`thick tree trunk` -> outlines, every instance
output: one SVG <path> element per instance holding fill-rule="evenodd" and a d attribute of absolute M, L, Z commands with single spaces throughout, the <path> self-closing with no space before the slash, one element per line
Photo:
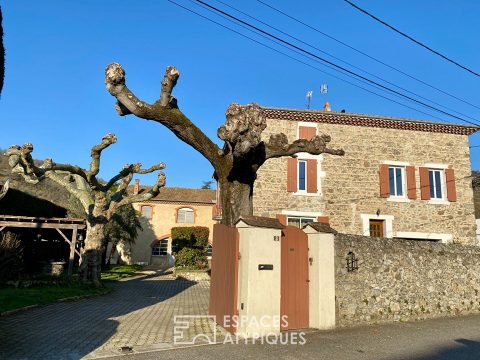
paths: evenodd
<path fill-rule="evenodd" d="M 82 255 L 82 261 L 80 269 L 80 280 L 82 283 L 96 286 L 101 286 L 101 274 L 102 256 L 104 249 L 104 223 L 97 223 L 91 220 L 87 220 L 87 233 L 84 251 Z"/>
<path fill-rule="evenodd" d="M 232 181 L 225 179 L 219 179 L 219 181 L 222 211 L 222 224 L 229 226 L 234 226 L 236 221 L 242 216 L 246 216 L 253 215 L 253 181 L 250 183 L 241 182 L 236 180 Z"/>

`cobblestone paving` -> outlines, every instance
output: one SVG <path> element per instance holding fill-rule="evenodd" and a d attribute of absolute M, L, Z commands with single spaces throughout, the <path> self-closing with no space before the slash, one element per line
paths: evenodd
<path fill-rule="evenodd" d="M 73 302 L 58 303 L 0 318 L 0 359 L 76 359 L 117 354 L 121 347 L 128 346 L 136 350 L 146 349 L 150 346 L 171 346 L 173 339 L 173 315 L 196 315 L 207 314 L 209 298 L 209 282 L 193 282 L 182 280 L 174 280 L 166 276 L 150 275 L 116 283 L 114 292 L 105 296 Z M 199 333 L 212 334 L 214 325 L 207 319 L 192 321 L 193 325 L 189 327 L 183 339 L 190 340 Z"/>

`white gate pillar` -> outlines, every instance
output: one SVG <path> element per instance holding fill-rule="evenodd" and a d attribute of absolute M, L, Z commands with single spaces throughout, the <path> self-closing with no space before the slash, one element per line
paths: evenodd
<path fill-rule="evenodd" d="M 308 235 L 309 259 L 309 324 L 310 328 L 325 329 L 330 329 L 335 327 L 335 274 L 334 259 L 335 255 L 334 248 L 334 237 L 336 232 L 327 224 L 317 223 L 308 223 L 303 230 Z"/>

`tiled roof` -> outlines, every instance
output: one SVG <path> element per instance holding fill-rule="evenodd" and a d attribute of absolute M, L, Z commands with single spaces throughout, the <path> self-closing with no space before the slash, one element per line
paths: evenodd
<path fill-rule="evenodd" d="M 480 127 L 450 123 L 406 119 L 371 115 L 313 110 L 283 109 L 281 108 L 268 108 L 264 108 L 266 118 L 271 119 L 287 120 L 311 122 L 334 124 L 396 129 L 428 132 L 445 133 L 461 135 L 471 135 L 480 129 Z"/>
<path fill-rule="evenodd" d="M 317 231 L 323 233 L 328 233 L 337 234 L 337 232 L 335 229 L 331 228 L 329 224 L 316 222 L 310 222 L 305 225 L 304 228 L 308 226 L 310 226 Z"/>
<path fill-rule="evenodd" d="M 284 226 L 280 223 L 278 219 L 274 218 L 263 217 L 255 216 L 243 216 L 236 222 L 242 221 L 251 226 L 278 229 L 283 229 Z"/>
<path fill-rule="evenodd" d="M 187 203 L 192 203 L 215 204 L 216 202 L 216 190 L 200 189 L 187 188 L 171 187 L 164 187 L 160 189 L 160 194 L 148 201 L 176 202 Z M 139 194 L 145 191 L 147 191 L 151 188 L 147 186 L 140 186 Z M 133 186 L 129 186 L 129 193 L 133 192 Z"/>

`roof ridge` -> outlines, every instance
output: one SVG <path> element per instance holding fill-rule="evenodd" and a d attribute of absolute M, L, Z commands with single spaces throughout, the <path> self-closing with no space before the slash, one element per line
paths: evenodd
<path fill-rule="evenodd" d="M 458 126 L 468 128 L 475 128 L 480 130 L 480 126 L 471 125 L 467 125 L 456 123 L 428 120 L 420 119 L 415 119 L 398 117 L 382 115 L 368 114 L 359 113 L 343 112 L 330 111 L 311 109 L 303 109 L 281 108 L 269 107 L 263 106 L 262 109 L 269 111 L 276 111 L 293 112 L 322 115 L 331 116 L 355 117 L 364 118 L 379 119 L 399 121 L 405 121 L 424 124 L 442 125 L 453 126 Z"/>

